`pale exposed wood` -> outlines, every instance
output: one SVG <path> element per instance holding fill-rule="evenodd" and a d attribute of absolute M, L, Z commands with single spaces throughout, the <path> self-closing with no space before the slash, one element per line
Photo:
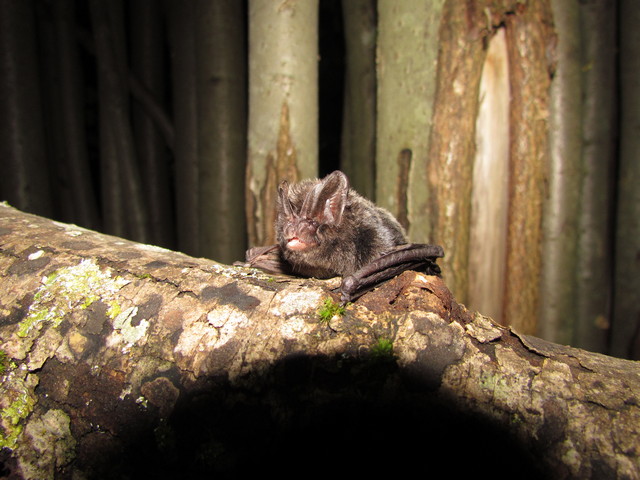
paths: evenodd
<path fill-rule="evenodd" d="M 480 83 L 480 102 L 476 126 L 476 153 L 474 161 L 470 240 L 469 245 L 469 308 L 481 311 L 501 324 L 505 275 L 508 186 L 509 145 L 510 141 L 509 110 L 510 94 L 508 61 L 504 28 L 500 28 L 490 41 Z"/>

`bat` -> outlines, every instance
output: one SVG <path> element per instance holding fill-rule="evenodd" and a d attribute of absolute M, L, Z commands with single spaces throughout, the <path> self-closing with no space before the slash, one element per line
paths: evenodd
<path fill-rule="evenodd" d="M 381 283 L 407 270 L 420 270 L 432 275 L 439 275 L 441 271 L 435 260 L 445 255 L 441 246 L 433 245 L 408 243 L 403 228 L 392 214 L 363 197 L 350 187 L 346 175 L 340 171 L 335 171 L 321 179 L 306 180 L 293 184 L 283 181 L 278 188 L 277 213 L 275 225 L 277 244 L 247 249 L 245 266 L 251 266 L 275 273 L 282 273 L 305 277 L 323 278 L 342 277 L 340 290 L 342 302 L 352 301 Z"/>

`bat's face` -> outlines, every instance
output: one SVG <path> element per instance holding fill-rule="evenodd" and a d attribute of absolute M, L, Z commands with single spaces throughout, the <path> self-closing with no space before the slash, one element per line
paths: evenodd
<path fill-rule="evenodd" d="M 311 250 L 321 244 L 325 233 L 329 230 L 335 230 L 340 224 L 348 193 L 348 183 L 345 176 L 340 172 L 336 172 L 319 181 L 304 182 L 293 185 L 283 182 L 279 188 L 278 218 L 276 224 L 278 241 L 282 248 L 294 252 L 303 252 Z"/>
<path fill-rule="evenodd" d="M 303 251 L 318 245 L 319 241 L 317 236 L 318 224 L 313 219 L 302 217 L 298 215 L 285 218 L 285 222 L 279 242 L 283 248 L 294 251 Z"/>

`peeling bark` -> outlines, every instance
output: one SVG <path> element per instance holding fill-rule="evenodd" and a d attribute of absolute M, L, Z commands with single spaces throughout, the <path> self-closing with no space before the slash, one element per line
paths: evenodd
<path fill-rule="evenodd" d="M 270 276 L 251 269 L 228 266 L 46 220 L 0 204 L 0 348 L 7 356 L 0 385 L 1 473 L 12 478 L 197 478 L 201 476 L 310 469 L 317 473 L 413 473 L 442 467 L 469 474 L 489 464 L 495 478 L 639 478 L 640 381 L 639 364 L 550 343 L 520 334 L 458 304 L 441 279 L 408 271 L 347 306 L 344 313 L 323 322 L 318 312 L 327 298 L 334 298 L 338 282 Z"/>

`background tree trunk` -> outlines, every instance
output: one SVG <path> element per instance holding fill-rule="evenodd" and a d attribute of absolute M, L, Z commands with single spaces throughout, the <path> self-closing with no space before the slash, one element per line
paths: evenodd
<path fill-rule="evenodd" d="M 542 270 L 540 278 L 540 318 L 545 318 L 538 326 L 538 335 L 565 344 L 571 343 L 573 335 L 576 293 L 575 275 L 577 262 L 578 226 L 580 215 L 580 188 L 582 181 L 582 71 L 583 67 L 581 51 L 580 8 L 577 2 L 552 0 L 551 3 L 558 41 L 557 52 L 558 66 L 551 84 L 549 129 L 550 161 L 548 176 L 548 192 L 546 196 L 543 215 Z"/>
<path fill-rule="evenodd" d="M 71 216 L 66 221 L 77 223 L 88 228 L 98 228 L 100 224 L 95 186 L 87 179 L 91 178 L 87 144 L 87 136 L 85 131 L 86 119 L 84 112 L 84 83 L 81 68 L 79 46 L 75 39 L 75 0 L 62 0 L 53 4 L 56 54 L 53 58 L 58 60 L 57 70 L 59 79 L 55 86 L 60 89 L 53 96 L 59 100 L 57 116 L 50 119 L 51 123 L 60 125 L 62 132 L 60 140 L 60 157 L 56 161 L 59 176 Z"/>
<path fill-rule="evenodd" d="M 490 35 L 486 30 L 487 20 L 484 9 L 454 1 L 446 1 L 440 31 L 438 65 L 438 81 L 429 149 L 428 175 L 429 179 L 429 190 L 433 192 L 431 199 L 431 219 L 433 243 L 447 245 L 446 256 L 443 263 L 447 283 L 460 301 L 466 304 L 468 292 L 470 219 L 473 164 L 475 153 L 475 123 L 479 102 L 479 86 L 485 55 L 483 43 L 476 40 L 482 35 Z"/>
<path fill-rule="evenodd" d="M 432 192 L 427 180 L 427 167 L 430 161 L 429 136 L 434 119 L 439 28 L 442 17 L 443 1 L 426 2 L 418 1 L 378 1 L 379 34 L 378 38 L 377 69 L 378 78 L 376 168 L 376 202 L 393 213 L 407 230 L 410 240 L 426 243 L 436 238 L 431 226 L 429 200 Z M 421 22 L 414 22 L 415 18 L 421 18 Z"/>
<path fill-rule="evenodd" d="M 583 168 L 580 209 L 576 291 L 576 323 L 572 344 L 594 351 L 607 352 L 612 315 L 613 239 L 611 234 L 614 223 L 613 209 L 616 167 L 616 141 L 618 104 L 616 61 L 616 34 L 617 8 L 615 3 L 603 1 L 580 4 L 580 15 L 583 49 L 583 88 Z"/>
<path fill-rule="evenodd" d="M 173 82 L 173 107 L 176 138 L 174 147 L 175 169 L 175 178 L 174 182 L 177 235 L 177 245 L 180 250 L 189 254 L 196 255 L 199 251 L 199 184 L 197 110 L 198 99 L 196 85 L 196 67 L 195 2 L 180 0 L 167 0 L 167 15 L 171 56 L 171 67 Z"/>
<path fill-rule="evenodd" d="M 245 87 L 246 55 L 242 4 L 234 0 L 214 1 L 197 1 L 195 22 L 197 53 L 198 130 L 199 226 L 199 250 L 201 255 L 228 263 L 243 258 L 247 245 L 243 219 L 245 214 L 244 195 L 246 143 L 246 106 Z"/>
<path fill-rule="evenodd" d="M 376 158 L 375 152 L 376 144 L 376 84 L 377 9 L 375 0 L 342 1 L 344 23 L 350 27 L 345 30 L 346 57 L 345 62 L 345 86 L 341 160 L 341 169 L 349 178 L 351 186 L 360 194 L 372 200 L 375 200 Z"/>
<path fill-rule="evenodd" d="M 3 471 L 12 478 L 171 478 L 281 471 L 284 465 L 296 472 L 311 465 L 316 473 L 336 472 L 336 463 L 321 460 L 328 446 L 341 453 L 340 472 L 407 474 L 455 466 L 457 473 L 473 474 L 483 462 L 500 460 L 491 475 L 498 478 L 636 478 L 640 473 L 640 379 L 637 362 L 616 359 L 523 336 L 457 304 L 441 279 L 409 271 L 348 305 L 344 313 L 322 320 L 319 312 L 337 282 L 269 276 L 250 269 L 227 266 L 53 222 L 0 205 L 0 307 L 5 316 L 0 326 L 1 352 L 0 417 Z"/>
<path fill-rule="evenodd" d="M 170 157 L 167 147 L 167 139 L 163 138 L 159 127 L 140 102 L 134 102 L 132 109 L 134 136 L 137 156 L 143 181 L 142 185 L 149 216 L 150 240 L 155 244 L 165 246 L 173 246 L 175 232 L 173 202 L 167 192 L 171 192 Z M 164 74 L 166 68 L 163 45 L 164 34 L 162 10 L 156 7 L 153 0 L 135 0 L 128 3 L 131 18 L 130 35 L 131 41 L 132 73 L 140 84 L 155 99 L 155 104 L 162 105 L 166 94 L 166 78 Z"/>
<path fill-rule="evenodd" d="M 48 165 L 44 145 L 44 135 L 42 119 L 42 110 L 36 49 L 36 40 L 34 6 L 32 2 L 16 2 L 12 0 L 1 0 L 0 5 L 0 86 L 2 93 L 0 97 L 0 114 L 3 121 L 0 131 L 0 155 L 2 159 L 4 173 L 0 184 L 2 188 L 4 199 L 19 207 L 38 214 L 48 215 L 52 213 L 49 191 Z"/>
<path fill-rule="evenodd" d="M 506 16 L 506 28 L 510 67 L 512 100 L 511 115 L 510 179 L 507 248 L 507 276 L 504 298 L 504 318 L 507 323 L 526 333 L 536 333 L 539 293 L 539 281 L 541 272 L 542 206 L 545 193 L 544 188 L 548 173 L 548 128 L 550 76 L 552 71 L 554 35 L 551 30 L 552 20 L 549 2 L 545 1 L 530 2 L 520 15 Z"/>
<path fill-rule="evenodd" d="M 278 183 L 285 179 L 291 181 L 318 176 L 318 0 L 275 3 L 269 0 L 249 0 L 249 102 L 251 106 L 249 114 L 247 187 L 247 226 L 250 246 L 275 244 L 273 225 L 275 217 L 275 197 Z"/>
<path fill-rule="evenodd" d="M 108 232 L 145 242 L 149 240 L 149 222 L 146 204 L 142 192 L 140 173 L 133 138 L 130 116 L 127 52 L 122 9 L 122 3 L 102 0 L 91 0 L 90 6 L 99 76 L 100 104 L 100 139 L 103 174 L 102 182 L 103 202 L 105 209 L 105 227 Z"/>
<path fill-rule="evenodd" d="M 612 332 L 612 352 L 617 355 L 627 356 L 634 350 L 640 353 L 640 303 L 637 298 L 640 287 L 640 201 L 640 191 L 637 187 L 637 181 L 640 176 L 640 138 L 637 131 L 640 126 L 640 94 L 637 87 L 640 74 L 640 59 L 638 52 L 640 45 L 640 32 L 634 27 L 640 19 L 640 11 L 635 3 L 624 0 L 620 2 L 621 37 L 620 42 L 620 92 L 621 96 L 620 109 L 620 149 L 618 183 L 618 192 L 615 273 L 616 299 L 614 312 L 615 322 Z"/>

